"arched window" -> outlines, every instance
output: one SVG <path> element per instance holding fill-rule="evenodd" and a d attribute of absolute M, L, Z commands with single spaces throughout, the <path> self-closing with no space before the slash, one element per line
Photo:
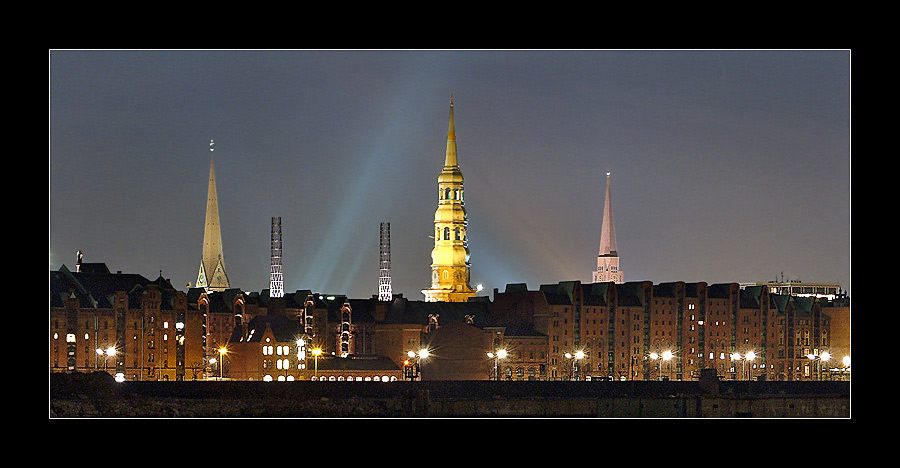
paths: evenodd
<path fill-rule="evenodd" d="M 458 189 L 454 189 L 453 192 L 453 199 L 455 200 L 459 200 L 459 191 Z"/>
<path fill-rule="evenodd" d="M 460 228 L 458 227 L 454 229 L 455 233 L 455 240 L 459 241 L 460 239 L 461 241 L 460 232 Z"/>
<path fill-rule="evenodd" d="M 450 188 L 446 188 L 444 197 L 445 199 L 449 199 L 450 197 Z"/>
<path fill-rule="evenodd" d="M 450 229 L 449 227 L 445 227 L 444 230 L 444 240 L 450 240 Z"/>

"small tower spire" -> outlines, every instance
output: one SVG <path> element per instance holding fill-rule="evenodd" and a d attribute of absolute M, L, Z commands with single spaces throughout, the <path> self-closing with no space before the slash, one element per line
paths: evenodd
<path fill-rule="evenodd" d="M 592 282 L 607 282 L 624 283 L 624 278 L 623 272 L 619 269 L 619 261 L 616 246 L 614 223 L 611 202 L 610 179 L 611 173 L 608 168 L 606 174 L 607 178 L 601 230 L 600 246 L 597 261 L 597 270 L 592 273 Z"/>
<path fill-rule="evenodd" d="M 196 287 L 202 287 L 206 289 L 219 291 L 229 288 L 229 283 L 224 264 L 222 243 L 215 178 L 213 154 L 215 147 L 214 141 L 210 140 L 209 146 L 210 152 L 210 168 L 207 203 L 202 254 Z"/>
<path fill-rule="evenodd" d="M 457 151 L 454 117 L 454 109 L 452 93 L 451 94 L 448 131 L 447 140 L 447 145 L 445 155 L 445 161 L 444 166 L 447 168 L 458 166 Z"/>

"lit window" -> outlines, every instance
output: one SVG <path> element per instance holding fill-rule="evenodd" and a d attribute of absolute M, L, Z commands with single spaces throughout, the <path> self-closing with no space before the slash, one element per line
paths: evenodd
<path fill-rule="evenodd" d="M 263 381 L 269 382 L 273 380 L 273 379 L 271 375 L 266 375 L 263 377 Z"/>

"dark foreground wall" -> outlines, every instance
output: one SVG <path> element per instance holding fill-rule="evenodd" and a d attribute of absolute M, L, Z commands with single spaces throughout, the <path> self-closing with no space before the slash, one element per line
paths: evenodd
<path fill-rule="evenodd" d="M 50 374 L 50 416 L 60 418 L 105 417 L 145 417 L 149 418 L 190 417 L 216 418 L 225 417 L 251 418 L 274 417 L 509 417 L 704 418 L 727 417 L 797 418 L 850 418 L 850 382 L 739 382 L 710 380 L 698 382 L 609 382 L 502 382 L 480 381 L 370 382 L 246 382 L 240 381 L 132 382 L 116 383 L 107 373 L 90 374 Z"/>

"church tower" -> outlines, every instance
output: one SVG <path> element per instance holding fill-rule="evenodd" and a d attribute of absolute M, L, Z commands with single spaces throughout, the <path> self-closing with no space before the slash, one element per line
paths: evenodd
<path fill-rule="evenodd" d="M 456 137 L 455 133 L 453 100 L 451 95 L 449 124 L 447 144 L 443 168 L 438 177 L 438 203 L 434 220 L 434 247 L 432 251 L 431 280 L 431 288 L 422 290 L 426 302 L 466 302 L 469 297 L 474 297 L 477 292 L 470 287 L 470 268 L 469 259 L 470 255 L 467 238 L 467 216 L 464 204 L 464 192 L 463 175 L 458 167 Z"/>
<path fill-rule="evenodd" d="M 611 205 L 610 184 L 610 172 L 607 172 L 606 190 L 601 231 L 601 235 L 599 253 L 597 261 L 597 270 L 592 272 L 592 283 L 605 282 L 624 283 L 624 277 L 623 273 L 619 268 L 619 260 L 616 249 L 615 232 Z"/>
<path fill-rule="evenodd" d="M 196 287 L 202 287 L 209 291 L 222 291 L 229 288 L 229 281 L 225 270 L 219 216 L 212 152 L 214 151 L 214 141 L 210 140 L 210 146 L 211 158 L 204 234 L 202 255 Z"/>

